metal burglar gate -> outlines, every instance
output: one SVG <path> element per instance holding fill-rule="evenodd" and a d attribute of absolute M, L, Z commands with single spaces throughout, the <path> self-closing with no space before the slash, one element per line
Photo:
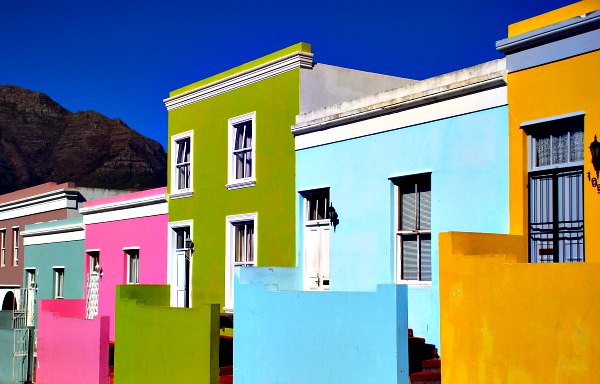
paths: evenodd
<path fill-rule="evenodd" d="M 14 337 L 13 350 L 13 358 L 12 383 L 22 383 L 28 381 L 29 365 L 30 330 L 27 326 L 27 289 L 20 289 L 20 293 L 17 304 L 17 309 L 13 311 L 13 333 Z"/>

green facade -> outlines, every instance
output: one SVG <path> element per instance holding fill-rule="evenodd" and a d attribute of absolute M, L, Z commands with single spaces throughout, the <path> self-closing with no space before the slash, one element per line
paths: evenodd
<path fill-rule="evenodd" d="M 290 130 L 300 109 L 300 69 L 297 68 L 194 103 L 169 112 L 169 137 L 193 129 L 192 160 L 192 196 L 169 200 L 169 221 L 193 220 L 192 235 L 195 247 L 192 275 L 192 307 L 199 303 L 219 303 L 223 308 L 225 295 L 226 247 L 226 217 L 230 215 L 257 213 L 255 236 L 257 244 L 256 262 L 258 266 L 295 266 L 295 163 L 294 140 Z M 255 111 L 255 186 L 228 190 L 228 119 Z M 176 91 L 170 95 L 178 95 L 207 84 L 256 67 L 273 60 L 298 52 L 311 52 L 308 44 L 301 43 Z M 174 171 L 171 163 L 168 170 Z"/>

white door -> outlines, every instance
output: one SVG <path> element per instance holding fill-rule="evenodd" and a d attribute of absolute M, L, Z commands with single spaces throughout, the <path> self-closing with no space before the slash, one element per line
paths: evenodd
<path fill-rule="evenodd" d="M 190 227 L 181 227 L 173 228 L 173 235 L 171 265 L 171 272 L 172 305 L 179 307 L 190 307 L 190 287 L 191 275 L 190 262 L 187 255 L 189 251 L 186 247 L 185 242 L 190 236 Z"/>
<path fill-rule="evenodd" d="M 305 262 L 304 285 L 307 290 L 329 290 L 329 245 L 330 225 L 329 220 L 320 220 L 319 222 L 307 223 L 305 227 L 304 245 L 305 255 L 304 254 Z"/>

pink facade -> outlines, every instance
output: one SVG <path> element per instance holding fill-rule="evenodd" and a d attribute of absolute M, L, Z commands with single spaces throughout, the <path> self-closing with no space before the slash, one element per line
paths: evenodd
<path fill-rule="evenodd" d="M 97 384 L 109 384 L 109 367 L 108 363 L 109 351 L 108 335 L 109 331 L 109 318 L 104 316 L 98 316 L 91 320 L 85 320 L 85 300 L 41 300 L 38 318 L 38 338 L 36 382 L 40 384 L 62 384 L 66 383 Z"/>
<path fill-rule="evenodd" d="M 109 335 L 110 341 L 114 343 L 114 324 L 116 284 L 128 284 L 128 265 L 132 252 L 139 256 L 137 284 L 167 284 L 167 232 L 168 221 L 166 195 L 166 187 L 151 190 L 86 202 L 81 212 L 84 216 L 84 221 L 86 234 L 85 247 L 87 253 L 85 267 L 86 275 L 90 270 L 90 255 L 99 255 L 99 263 L 102 271 L 98 290 L 98 315 L 110 317 Z"/>

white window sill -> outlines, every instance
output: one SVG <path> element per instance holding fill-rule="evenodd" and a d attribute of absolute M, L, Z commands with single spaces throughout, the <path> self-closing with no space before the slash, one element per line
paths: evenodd
<path fill-rule="evenodd" d="M 253 179 L 240 179 L 242 180 L 238 180 L 228 183 L 226 186 L 228 190 L 231 190 L 255 186 L 257 180 Z"/>
<path fill-rule="evenodd" d="M 183 190 L 174 192 L 169 195 L 171 199 L 183 198 L 188 197 L 193 195 L 193 191 L 190 189 L 186 190 Z"/>
<path fill-rule="evenodd" d="M 223 309 L 224 312 L 227 313 L 232 313 L 234 312 L 233 308 L 229 308 L 224 306 Z"/>
<path fill-rule="evenodd" d="M 398 282 L 398 284 L 403 285 L 413 286 L 418 287 L 431 287 L 433 282 L 429 281 L 407 280 L 402 280 Z"/>

